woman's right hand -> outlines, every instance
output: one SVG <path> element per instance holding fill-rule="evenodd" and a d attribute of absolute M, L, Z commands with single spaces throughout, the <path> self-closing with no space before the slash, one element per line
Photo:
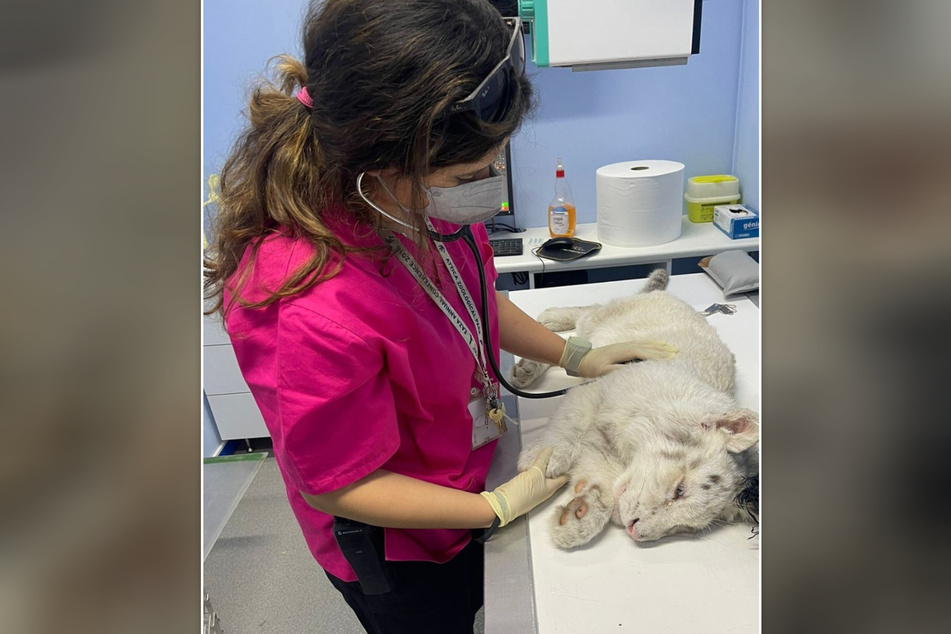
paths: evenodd
<path fill-rule="evenodd" d="M 550 497 L 569 480 L 566 474 L 553 478 L 546 478 L 547 467 L 553 451 L 550 446 L 542 450 L 534 462 L 529 468 L 490 492 L 480 493 L 488 502 L 500 520 L 500 526 L 504 526 L 516 518 L 526 513 Z"/>
<path fill-rule="evenodd" d="M 622 367 L 623 363 L 635 360 L 655 360 L 671 358 L 678 352 L 677 348 L 663 342 L 651 341 L 626 341 L 594 348 L 582 359 L 578 371 L 579 376 L 590 378 L 596 378 Z"/>

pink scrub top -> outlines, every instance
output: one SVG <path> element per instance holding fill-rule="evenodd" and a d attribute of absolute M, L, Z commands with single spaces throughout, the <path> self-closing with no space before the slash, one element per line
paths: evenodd
<path fill-rule="evenodd" d="M 242 373 L 263 416 L 273 442 L 274 454 L 285 482 L 288 498 L 311 551 L 322 568 L 344 581 L 356 581 L 356 575 L 339 550 L 331 532 L 333 517 L 311 507 L 299 492 L 318 496 L 344 487 L 379 469 L 470 492 L 482 492 L 496 442 L 472 450 L 472 420 L 468 410 L 471 388 L 478 388 L 475 359 L 457 330 L 397 258 L 371 253 L 348 253 L 338 274 L 306 291 L 257 310 L 235 304 L 225 320 Z M 263 299 L 306 261 L 313 251 L 309 243 L 284 232 L 264 237 L 240 297 L 253 301 Z M 469 542 L 471 531 L 456 529 L 385 529 L 386 559 L 447 562 Z M 498 359 L 498 318 L 494 284 L 497 277 L 485 227 L 477 223 L 472 229 L 484 263 L 493 354 Z M 329 213 L 326 222 L 344 243 L 356 246 L 381 246 L 384 241 L 368 227 L 354 227 L 344 211 Z M 416 257 L 460 316 L 474 328 L 441 259 L 433 249 L 431 258 Z M 476 304 L 481 306 L 477 264 L 468 246 L 460 240 L 445 244 Z M 457 226 L 434 219 L 435 230 L 451 234 Z M 409 239 L 397 236 L 415 258 L 417 250 Z M 229 287 L 246 267 L 250 247 Z M 225 291 L 226 307 L 232 293 Z M 340 263 L 335 255 L 330 266 Z"/>

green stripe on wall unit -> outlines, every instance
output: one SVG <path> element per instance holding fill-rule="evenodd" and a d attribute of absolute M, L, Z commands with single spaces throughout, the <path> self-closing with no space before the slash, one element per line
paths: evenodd
<path fill-rule="evenodd" d="M 532 22 L 533 50 L 532 61 L 539 67 L 549 67 L 549 49 L 548 16 L 547 0 L 519 0 L 519 15 L 523 21 L 528 21 Z"/>

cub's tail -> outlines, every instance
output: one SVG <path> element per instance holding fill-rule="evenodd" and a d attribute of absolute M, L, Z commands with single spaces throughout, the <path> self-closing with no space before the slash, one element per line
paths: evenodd
<path fill-rule="evenodd" d="M 647 280 L 647 283 L 641 292 L 645 293 L 657 290 L 664 290 L 666 287 L 669 280 L 669 274 L 666 269 L 656 269 L 651 272 Z"/>

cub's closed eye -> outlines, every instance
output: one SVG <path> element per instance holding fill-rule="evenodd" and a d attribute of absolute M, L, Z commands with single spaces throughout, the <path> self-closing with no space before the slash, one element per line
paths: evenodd
<path fill-rule="evenodd" d="M 674 499 L 676 499 L 680 498 L 684 496 L 684 485 L 682 481 L 681 483 L 679 483 L 675 490 Z"/>

